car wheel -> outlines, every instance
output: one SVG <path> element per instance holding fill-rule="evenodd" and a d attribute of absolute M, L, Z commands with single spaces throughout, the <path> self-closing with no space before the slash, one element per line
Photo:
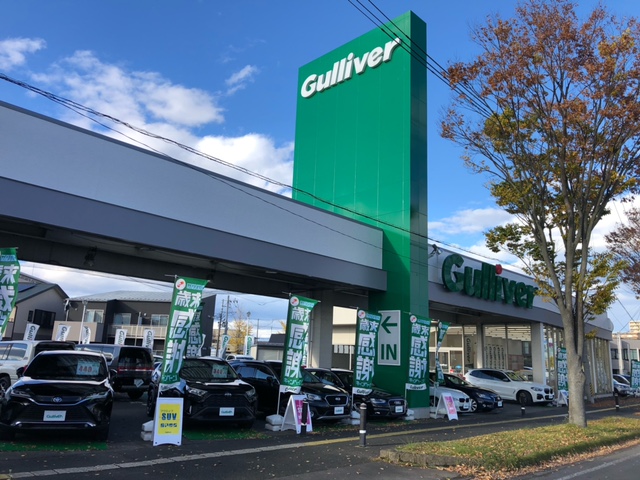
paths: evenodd
<path fill-rule="evenodd" d="M 478 410 L 478 404 L 476 400 L 472 398 L 470 400 L 470 407 L 469 411 L 473 413 L 477 412 Z"/>
<path fill-rule="evenodd" d="M 128 395 L 131 400 L 137 400 L 140 398 L 141 398 L 144 393 L 144 391 L 131 391 L 126 393 L 128 394 Z"/>
<path fill-rule="evenodd" d="M 5 391 L 11 386 L 11 382 L 9 377 L 5 376 L 1 376 L 0 379 L 0 390 L 4 390 Z"/>
<path fill-rule="evenodd" d="M 533 402 L 532 397 L 530 393 L 525 391 L 519 391 L 517 395 L 517 400 L 520 405 L 527 406 L 531 406 Z"/>
<path fill-rule="evenodd" d="M 149 390 L 147 398 L 146 409 L 147 416 L 151 418 L 154 418 L 155 410 L 155 397 L 154 393 L 150 390 Z"/>

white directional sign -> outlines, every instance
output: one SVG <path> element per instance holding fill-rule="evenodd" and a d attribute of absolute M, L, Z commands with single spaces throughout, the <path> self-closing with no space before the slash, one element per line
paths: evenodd
<path fill-rule="evenodd" d="M 401 331 L 400 327 L 401 323 L 401 313 L 398 309 L 391 311 L 379 311 L 382 319 L 378 332 L 378 365 L 400 366 L 400 361 Z"/>

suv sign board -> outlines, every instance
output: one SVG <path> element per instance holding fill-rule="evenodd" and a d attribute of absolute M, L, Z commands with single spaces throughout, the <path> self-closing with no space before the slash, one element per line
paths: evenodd
<path fill-rule="evenodd" d="M 389 311 L 379 311 L 382 318 L 378 333 L 378 365 L 383 365 L 398 366 L 400 365 L 401 321 L 401 312 L 398 310 L 393 310 Z"/>

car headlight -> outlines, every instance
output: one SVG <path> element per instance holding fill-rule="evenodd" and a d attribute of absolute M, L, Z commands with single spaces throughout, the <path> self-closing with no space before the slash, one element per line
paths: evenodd
<path fill-rule="evenodd" d="M 191 387 L 187 385 L 186 388 L 186 392 L 193 395 L 200 397 L 203 397 L 208 392 L 205 390 L 200 389 L 192 387 Z"/>
<path fill-rule="evenodd" d="M 321 396 L 314 394 L 310 393 L 306 393 L 306 397 L 308 401 L 314 401 L 318 402 L 319 401 L 323 401 L 323 399 Z"/>
<path fill-rule="evenodd" d="M 23 390 L 15 389 L 9 389 L 6 393 L 6 398 L 13 397 L 31 399 L 32 397 L 31 393 L 27 391 Z"/>
<path fill-rule="evenodd" d="M 253 388 L 249 390 L 247 390 L 246 394 L 247 398 L 251 401 L 256 397 L 256 390 Z"/>
<path fill-rule="evenodd" d="M 378 405 L 383 405 L 387 403 L 388 402 L 384 399 L 376 398 L 370 398 L 370 402 L 373 404 Z"/>
<path fill-rule="evenodd" d="M 534 386 L 530 386 L 531 390 L 538 392 L 542 392 L 543 390 L 543 388 Z"/>

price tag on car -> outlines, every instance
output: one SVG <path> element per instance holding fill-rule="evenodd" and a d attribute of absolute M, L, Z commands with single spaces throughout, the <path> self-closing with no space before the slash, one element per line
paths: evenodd
<path fill-rule="evenodd" d="M 401 406 L 396 406 L 395 409 L 395 413 L 402 413 L 403 411 L 403 407 Z"/>
<path fill-rule="evenodd" d="M 220 410 L 220 416 L 234 416 L 235 411 L 234 407 L 221 407 Z"/>
<path fill-rule="evenodd" d="M 335 407 L 334 410 L 334 414 L 336 415 L 340 415 L 344 414 L 344 407 Z"/>
<path fill-rule="evenodd" d="M 503 406 L 503 402 L 502 401 L 498 401 L 497 404 L 498 407 L 502 407 Z"/>
<path fill-rule="evenodd" d="M 140 387 L 143 386 L 144 382 L 144 380 L 142 379 L 134 379 L 134 384 L 136 387 Z"/>

